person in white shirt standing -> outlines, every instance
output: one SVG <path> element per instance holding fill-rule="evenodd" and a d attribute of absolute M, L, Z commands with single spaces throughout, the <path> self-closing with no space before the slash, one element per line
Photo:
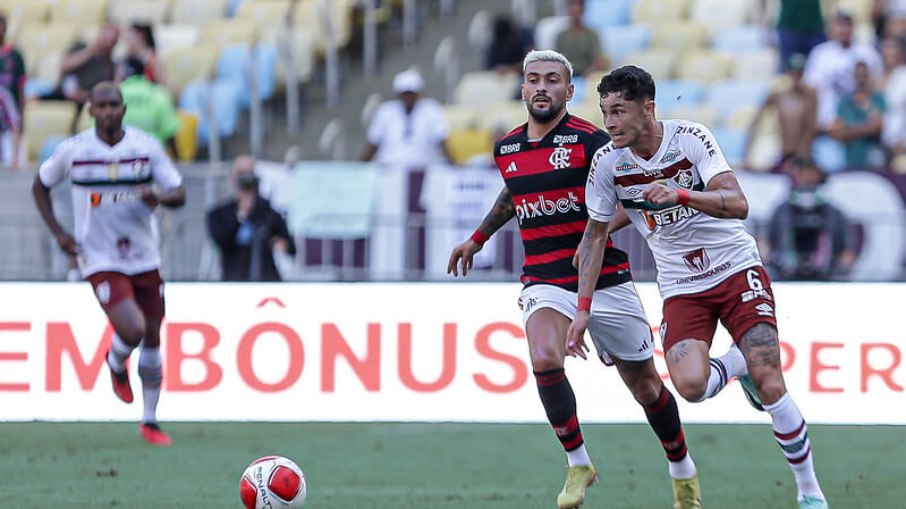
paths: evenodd
<path fill-rule="evenodd" d="M 743 220 L 748 216 L 748 202 L 711 132 L 703 125 L 683 120 L 656 120 L 655 115 L 655 84 L 649 73 L 635 66 L 624 66 L 603 77 L 597 88 L 605 127 L 613 140 L 595 153 L 585 191 L 589 220 L 575 259 L 579 267 L 579 301 L 592 298 L 609 232 L 632 223 L 645 238 L 655 258 L 659 289 L 664 300 L 661 333 L 668 371 L 677 390 L 688 401 L 696 402 L 715 396 L 733 375 L 738 377 L 752 406 L 771 415 L 775 437 L 794 475 L 797 485 L 797 500 L 801 509 L 828 509 L 828 505 L 815 474 L 806 422 L 785 386 L 781 366 L 774 297 L 753 237 L 744 230 Z M 582 353 L 589 312 L 578 311 L 567 334 L 567 352 L 577 355 Z M 709 359 L 709 350 L 719 320 L 729 332 L 734 342 L 729 353 L 718 359 Z"/>
<path fill-rule="evenodd" d="M 91 285 L 115 332 L 107 357 L 115 395 L 128 404 L 134 399 L 125 362 L 134 349 L 140 345 L 139 374 L 143 387 L 144 412 L 139 431 L 144 441 L 157 446 L 170 446 L 172 440 L 158 425 L 156 412 L 161 386 L 160 326 L 164 313 L 163 284 L 159 270 L 160 256 L 153 211 L 159 205 L 174 209 L 185 204 L 185 190 L 182 177 L 156 138 L 149 134 L 122 124 L 125 108 L 119 88 L 111 82 L 101 82 L 90 93 L 90 113 L 96 123 L 94 128 L 84 131 L 61 143 L 51 157 L 42 164 L 34 181 L 32 191 L 37 208 L 61 249 L 68 254 L 77 255 L 82 272 Z M 50 189 L 67 178 L 71 181 L 75 227 L 75 234 L 68 233 L 55 217 Z"/>

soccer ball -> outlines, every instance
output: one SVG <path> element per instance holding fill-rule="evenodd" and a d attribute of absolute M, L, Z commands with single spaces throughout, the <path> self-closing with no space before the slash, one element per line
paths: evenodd
<path fill-rule="evenodd" d="M 259 458 L 253 461 L 245 470 L 240 481 L 239 491 L 242 502 L 246 509 L 296 509 L 301 508 L 306 498 L 307 490 L 304 474 L 298 465 L 288 458 L 273 455 Z"/>

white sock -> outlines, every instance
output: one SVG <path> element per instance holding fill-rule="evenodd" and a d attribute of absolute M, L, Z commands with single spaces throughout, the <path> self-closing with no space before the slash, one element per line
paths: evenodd
<path fill-rule="evenodd" d="M 139 363 L 139 373 L 142 380 L 143 388 L 143 412 L 142 423 L 157 423 L 156 410 L 160 396 L 161 386 L 161 360 L 159 348 L 142 348 Z"/>
<path fill-rule="evenodd" d="M 807 426 L 797 406 L 787 392 L 776 402 L 770 405 L 764 405 L 764 409 L 771 415 L 772 419 L 775 438 L 788 462 L 796 480 L 798 492 L 797 498 L 801 500 L 805 495 L 821 499 L 825 498 L 815 474 Z"/>
<path fill-rule="evenodd" d="M 711 367 L 706 390 L 702 400 L 714 397 L 724 388 L 730 379 L 735 376 L 739 376 L 747 374 L 747 369 L 744 356 L 737 346 L 733 344 L 727 353 L 720 357 L 710 359 Z"/>
<path fill-rule="evenodd" d="M 568 466 L 584 466 L 591 465 L 591 461 L 586 449 L 585 443 L 584 443 L 577 448 L 567 452 Z"/>
<path fill-rule="evenodd" d="M 118 334 L 114 333 L 111 345 L 107 358 L 107 360 L 112 370 L 118 373 L 124 372 L 126 368 L 125 363 L 128 358 L 136 347 L 126 344 Z"/>
<path fill-rule="evenodd" d="M 690 479 L 696 475 L 696 467 L 689 453 L 688 452 L 682 460 L 676 462 L 668 461 L 668 469 L 671 479 Z"/>

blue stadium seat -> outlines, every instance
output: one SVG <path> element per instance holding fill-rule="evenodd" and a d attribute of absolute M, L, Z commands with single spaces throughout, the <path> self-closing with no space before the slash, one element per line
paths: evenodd
<path fill-rule="evenodd" d="M 250 49 L 250 45 L 244 43 L 228 45 L 222 50 L 218 58 L 216 66 L 216 79 L 236 81 L 247 91 L 251 91 L 251 85 L 247 71 L 250 66 L 254 64 L 254 74 L 257 80 L 258 92 L 258 98 L 264 101 L 274 96 L 276 82 L 277 51 L 273 44 L 259 43 L 254 46 L 254 54 Z M 242 96 L 242 108 L 248 108 L 250 104 L 250 94 L 245 92 Z"/>
<path fill-rule="evenodd" d="M 651 28 L 647 25 L 639 25 L 611 26 L 600 29 L 599 34 L 603 47 L 603 51 L 607 54 L 616 62 L 622 62 L 625 57 L 632 52 L 648 48 L 651 40 Z"/>
<path fill-rule="evenodd" d="M 832 173 L 845 169 L 846 162 L 845 149 L 842 143 L 827 136 L 818 136 L 815 140 L 812 147 L 813 153 L 813 157 L 818 167 L 827 173 Z"/>
<path fill-rule="evenodd" d="M 637 0 L 587 0 L 583 20 L 586 25 L 601 32 L 601 28 L 619 25 L 630 25 L 631 11 Z"/>
<path fill-rule="evenodd" d="M 747 133 L 741 129 L 721 128 L 714 128 L 712 131 L 728 163 L 736 169 L 742 169 L 745 163 L 745 153 L 747 138 Z"/>
<path fill-rule="evenodd" d="M 199 145 L 207 147 L 208 139 L 208 131 L 210 123 L 208 116 L 208 101 L 211 101 L 211 106 L 217 131 L 220 137 L 229 137 L 236 133 L 241 109 L 241 99 L 245 91 L 242 84 L 233 80 L 217 80 L 206 82 L 196 80 L 188 83 L 180 96 L 179 109 L 195 115 L 198 119 L 198 127 L 197 132 Z"/>
<path fill-rule="evenodd" d="M 742 25 L 722 28 L 714 33 L 712 37 L 712 49 L 714 50 L 736 55 L 758 50 L 768 47 L 767 34 L 765 28 L 758 25 Z"/>
<path fill-rule="evenodd" d="M 51 93 L 56 86 L 55 82 L 37 77 L 33 76 L 29 76 L 25 82 L 23 89 L 25 97 L 40 97 Z"/>
<path fill-rule="evenodd" d="M 234 17 L 240 5 L 244 2 L 250 0 L 229 0 L 227 7 L 227 17 Z"/>
<path fill-rule="evenodd" d="M 759 108 L 770 93 L 768 82 L 733 80 L 726 80 L 711 84 L 708 94 L 708 102 L 720 112 L 721 121 L 727 120 L 733 112 L 742 107 L 750 107 Z"/>
<path fill-rule="evenodd" d="M 58 145 L 59 145 L 68 138 L 68 136 L 56 135 L 45 138 L 41 146 L 38 161 L 39 165 L 52 156 Z"/>
<path fill-rule="evenodd" d="M 700 103 L 705 99 L 706 93 L 706 86 L 701 82 L 685 80 L 664 80 L 657 83 L 656 88 L 656 103 L 659 111 L 669 115 L 669 112 L 678 106 L 685 106 L 696 105 Z"/>

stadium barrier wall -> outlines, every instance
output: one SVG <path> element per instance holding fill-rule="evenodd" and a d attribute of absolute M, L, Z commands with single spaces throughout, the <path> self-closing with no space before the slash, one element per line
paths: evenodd
<path fill-rule="evenodd" d="M 167 318 L 162 330 L 165 388 L 159 410 L 160 419 L 179 421 L 449 421 L 544 422 L 531 372 L 517 301 L 520 285 L 488 283 L 434 284 L 211 284 L 171 283 L 166 288 Z M 810 422 L 849 424 L 906 424 L 906 368 L 903 364 L 906 335 L 898 320 L 906 284 L 775 284 L 787 384 Z M 140 418 L 140 403 L 123 405 L 112 393 L 104 357 L 111 333 L 88 284 L 44 283 L 0 283 L 0 421 L 128 421 Z M 644 416 L 620 381 L 617 372 L 595 360 L 568 359 L 567 366 L 583 422 L 644 422 Z M 680 403 L 685 421 L 703 423 L 768 423 L 768 416 L 749 408 L 736 382 L 716 398 L 700 404 Z M 655 284 L 638 284 L 653 330 L 659 322 L 661 302 Z M 717 356 L 729 347 L 729 338 L 721 330 L 712 350 Z M 140 394 L 136 355 L 130 367 L 134 391 Z M 661 352 L 656 365 L 666 374 Z"/>

